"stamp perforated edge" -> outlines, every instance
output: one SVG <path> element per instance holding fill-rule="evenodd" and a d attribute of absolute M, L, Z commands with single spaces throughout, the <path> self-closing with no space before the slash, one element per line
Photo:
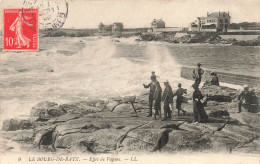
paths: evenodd
<path fill-rule="evenodd" d="M 39 37 L 39 29 L 38 20 L 37 23 L 37 39 L 38 37 L 37 41 L 38 39 L 37 44 L 38 44 L 37 49 L 20 49 L 22 50 L 14 49 L 10 49 L 8 50 L 4 49 L 4 10 L 9 9 L 19 9 L 21 8 L 14 8 L 8 7 L 10 8 L 2 8 L 0 14 L 1 12 L 2 22 L 2 52 L 26 52 L 26 51 L 31 52 L 39 52 L 39 45 L 40 47 L 39 42 L 40 38 Z M 37 8 L 37 17 L 38 19 L 38 14 L 39 10 Z M 20 9 L 22 10 L 22 8 Z"/>

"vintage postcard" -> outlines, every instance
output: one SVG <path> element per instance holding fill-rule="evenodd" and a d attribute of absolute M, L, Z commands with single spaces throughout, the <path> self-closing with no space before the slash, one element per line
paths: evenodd
<path fill-rule="evenodd" d="M 0 29 L 1 33 L 0 64 L 0 164 L 52 163 L 59 164 L 67 163 L 84 164 L 92 163 L 97 164 L 113 163 L 122 164 L 128 163 L 139 164 L 149 163 L 172 164 L 204 164 L 235 163 L 258 164 L 260 152 L 260 113 L 259 109 L 260 87 L 260 0 L 101 0 L 0 0 Z"/>

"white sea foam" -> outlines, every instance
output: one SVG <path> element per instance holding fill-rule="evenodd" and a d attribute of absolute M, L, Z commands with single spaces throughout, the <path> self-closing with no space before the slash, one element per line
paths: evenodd
<path fill-rule="evenodd" d="M 164 87 L 162 82 L 168 79 L 174 90 L 177 88 L 177 83 L 181 82 L 185 88 L 192 92 L 191 86 L 192 81 L 186 80 L 180 77 L 181 66 L 174 59 L 165 45 L 152 42 L 144 45 L 145 51 L 144 57 L 148 60 L 141 63 L 131 61 L 119 54 L 117 43 L 113 43 L 110 38 L 93 39 L 89 41 L 83 38 L 82 41 L 85 42 L 85 47 L 76 54 L 70 56 L 66 56 L 56 53 L 61 48 L 65 49 L 70 45 L 54 46 L 46 51 L 31 54 L 27 53 L 15 54 L 9 54 L 3 59 L 6 61 L 10 59 L 19 62 L 24 67 L 31 71 L 18 74 L 4 76 L 5 82 L 9 83 L 15 79 L 19 81 L 24 81 L 25 86 L 4 88 L 1 89 L 8 98 L 1 100 L 2 118 L 14 117 L 20 115 L 28 115 L 32 106 L 41 101 L 54 101 L 58 103 L 62 103 L 96 98 L 104 99 L 108 97 L 131 95 L 136 95 L 145 90 L 141 84 L 150 82 L 151 71 L 155 71 L 162 88 Z M 80 41 L 73 39 L 71 45 Z M 54 72 L 46 72 L 49 68 L 54 70 Z"/>

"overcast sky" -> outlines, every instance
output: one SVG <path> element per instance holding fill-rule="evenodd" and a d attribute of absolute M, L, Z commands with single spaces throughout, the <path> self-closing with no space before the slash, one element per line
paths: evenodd
<path fill-rule="evenodd" d="M 105 24 L 110 24 L 114 22 L 123 22 L 125 28 L 142 27 L 149 27 L 151 22 L 155 18 L 162 18 L 166 23 L 166 27 L 187 27 L 189 23 L 195 20 L 196 17 L 201 16 L 206 16 L 207 12 L 229 11 L 231 18 L 231 22 L 242 22 L 246 21 L 251 22 L 260 22 L 260 0 L 119 0 L 67 0 L 69 4 L 69 13 L 63 28 L 96 28 L 101 21 Z M 6 7 L 22 7 L 23 0 L 0 0 L 2 2 L 1 6 Z"/>

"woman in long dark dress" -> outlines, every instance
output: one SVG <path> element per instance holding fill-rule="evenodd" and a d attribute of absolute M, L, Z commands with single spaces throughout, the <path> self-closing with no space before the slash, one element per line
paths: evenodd
<path fill-rule="evenodd" d="M 206 100 L 205 102 L 201 102 L 203 101 L 203 96 L 199 89 L 197 84 L 196 83 L 192 85 L 193 89 L 194 89 L 193 96 L 193 108 L 194 122 L 203 122 L 207 121 L 208 117 L 208 116 L 205 111 L 204 108 L 204 104 L 205 106 Z"/>

